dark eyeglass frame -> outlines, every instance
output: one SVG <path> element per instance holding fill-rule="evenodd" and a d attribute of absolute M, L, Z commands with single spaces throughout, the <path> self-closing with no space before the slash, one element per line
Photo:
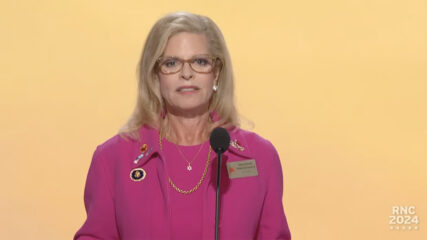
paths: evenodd
<path fill-rule="evenodd" d="M 193 71 L 197 73 L 206 74 L 210 73 L 216 68 L 216 64 L 219 59 L 219 61 L 221 60 L 217 57 L 212 56 L 208 55 L 198 55 L 188 59 L 184 59 L 177 57 L 171 56 L 163 57 L 159 57 L 156 62 L 158 70 L 163 74 L 167 75 L 174 74 L 180 72 L 183 68 L 185 63 L 188 63 L 190 67 Z M 192 63 L 198 58 L 202 58 L 202 57 L 210 59 L 212 62 L 212 68 L 210 71 L 206 72 L 202 72 L 198 71 L 193 68 Z M 162 71 L 161 65 L 165 59 L 174 59 L 179 61 L 182 63 L 181 67 L 177 70 L 172 72 L 166 72 Z"/>

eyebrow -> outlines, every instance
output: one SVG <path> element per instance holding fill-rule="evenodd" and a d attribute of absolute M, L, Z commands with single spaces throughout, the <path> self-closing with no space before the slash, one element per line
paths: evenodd
<path fill-rule="evenodd" d="M 190 58 L 188 59 L 196 58 L 194 57 L 206 56 L 210 56 L 210 54 L 197 54 L 195 55 L 194 55 Z M 181 59 L 185 59 L 177 56 L 170 56 L 164 55 L 166 56 L 162 56 L 162 58 L 172 58 Z"/>

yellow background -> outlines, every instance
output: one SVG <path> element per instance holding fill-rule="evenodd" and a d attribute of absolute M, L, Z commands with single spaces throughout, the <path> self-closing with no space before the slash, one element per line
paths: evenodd
<path fill-rule="evenodd" d="M 0 10 L 0 190 L 0 239 L 70 239 L 84 221 L 83 188 L 92 153 L 97 145 L 114 135 L 130 114 L 136 98 L 136 67 L 147 33 L 156 20 L 171 11 L 184 10 L 210 16 L 221 28 L 226 38 L 235 68 L 238 105 L 241 114 L 255 123 L 254 131 L 271 140 L 279 151 L 283 165 L 285 184 L 284 206 L 294 240 L 427 239 L 427 199 L 427 98 L 427 3 L 421 0 L 397 1 L 374 0 L 274 1 L 269 0 L 257 1 L 154 1 L 128 0 L 124 1 L 78 0 L 2 0 Z M 393 205 L 413 205 L 420 220 L 418 231 L 389 230 L 389 218 Z"/>

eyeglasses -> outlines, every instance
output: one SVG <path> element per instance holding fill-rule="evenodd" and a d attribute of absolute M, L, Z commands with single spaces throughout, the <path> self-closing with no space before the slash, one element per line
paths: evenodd
<path fill-rule="evenodd" d="M 185 63 L 189 63 L 192 70 L 198 73 L 210 73 L 214 69 L 217 58 L 207 55 L 199 55 L 187 60 L 182 59 L 177 57 L 160 57 L 157 61 L 160 71 L 164 74 L 173 74 L 181 71 Z"/>

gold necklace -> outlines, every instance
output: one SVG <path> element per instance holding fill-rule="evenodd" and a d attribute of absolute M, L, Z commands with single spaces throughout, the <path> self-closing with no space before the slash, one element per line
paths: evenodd
<path fill-rule="evenodd" d="M 207 171 L 210 161 L 210 157 L 212 149 L 209 146 L 209 150 L 206 165 L 202 176 L 198 183 L 191 189 L 187 190 L 183 190 L 179 188 L 175 185 L 170 177 L 168 178 L 169 180 L 170 185 L 178 192 L 184 194 L 189 194 L 195 191 L 199 188 L 203 181 L 207 173 Z M 162 151 L 162 139 L 159 133 L 159 143 L 160 151 Z"/>
<path fill-rule="evenodd" d="M 201 145 L 198 151 L 193 157 L 191 161 L 188 161 L 187 157 L 183 154 L 179 147 L 175 144 L 174 145 L 176 149 L 177 149 L 179 153 L 184 159 L 188 164 L 187 169 L 189 171 L 193 170 L 192 169 L 191 163 L 194 161 L 199 154 L 201 150 L 204 145 L 205 144 L 201 144 Z"/>

